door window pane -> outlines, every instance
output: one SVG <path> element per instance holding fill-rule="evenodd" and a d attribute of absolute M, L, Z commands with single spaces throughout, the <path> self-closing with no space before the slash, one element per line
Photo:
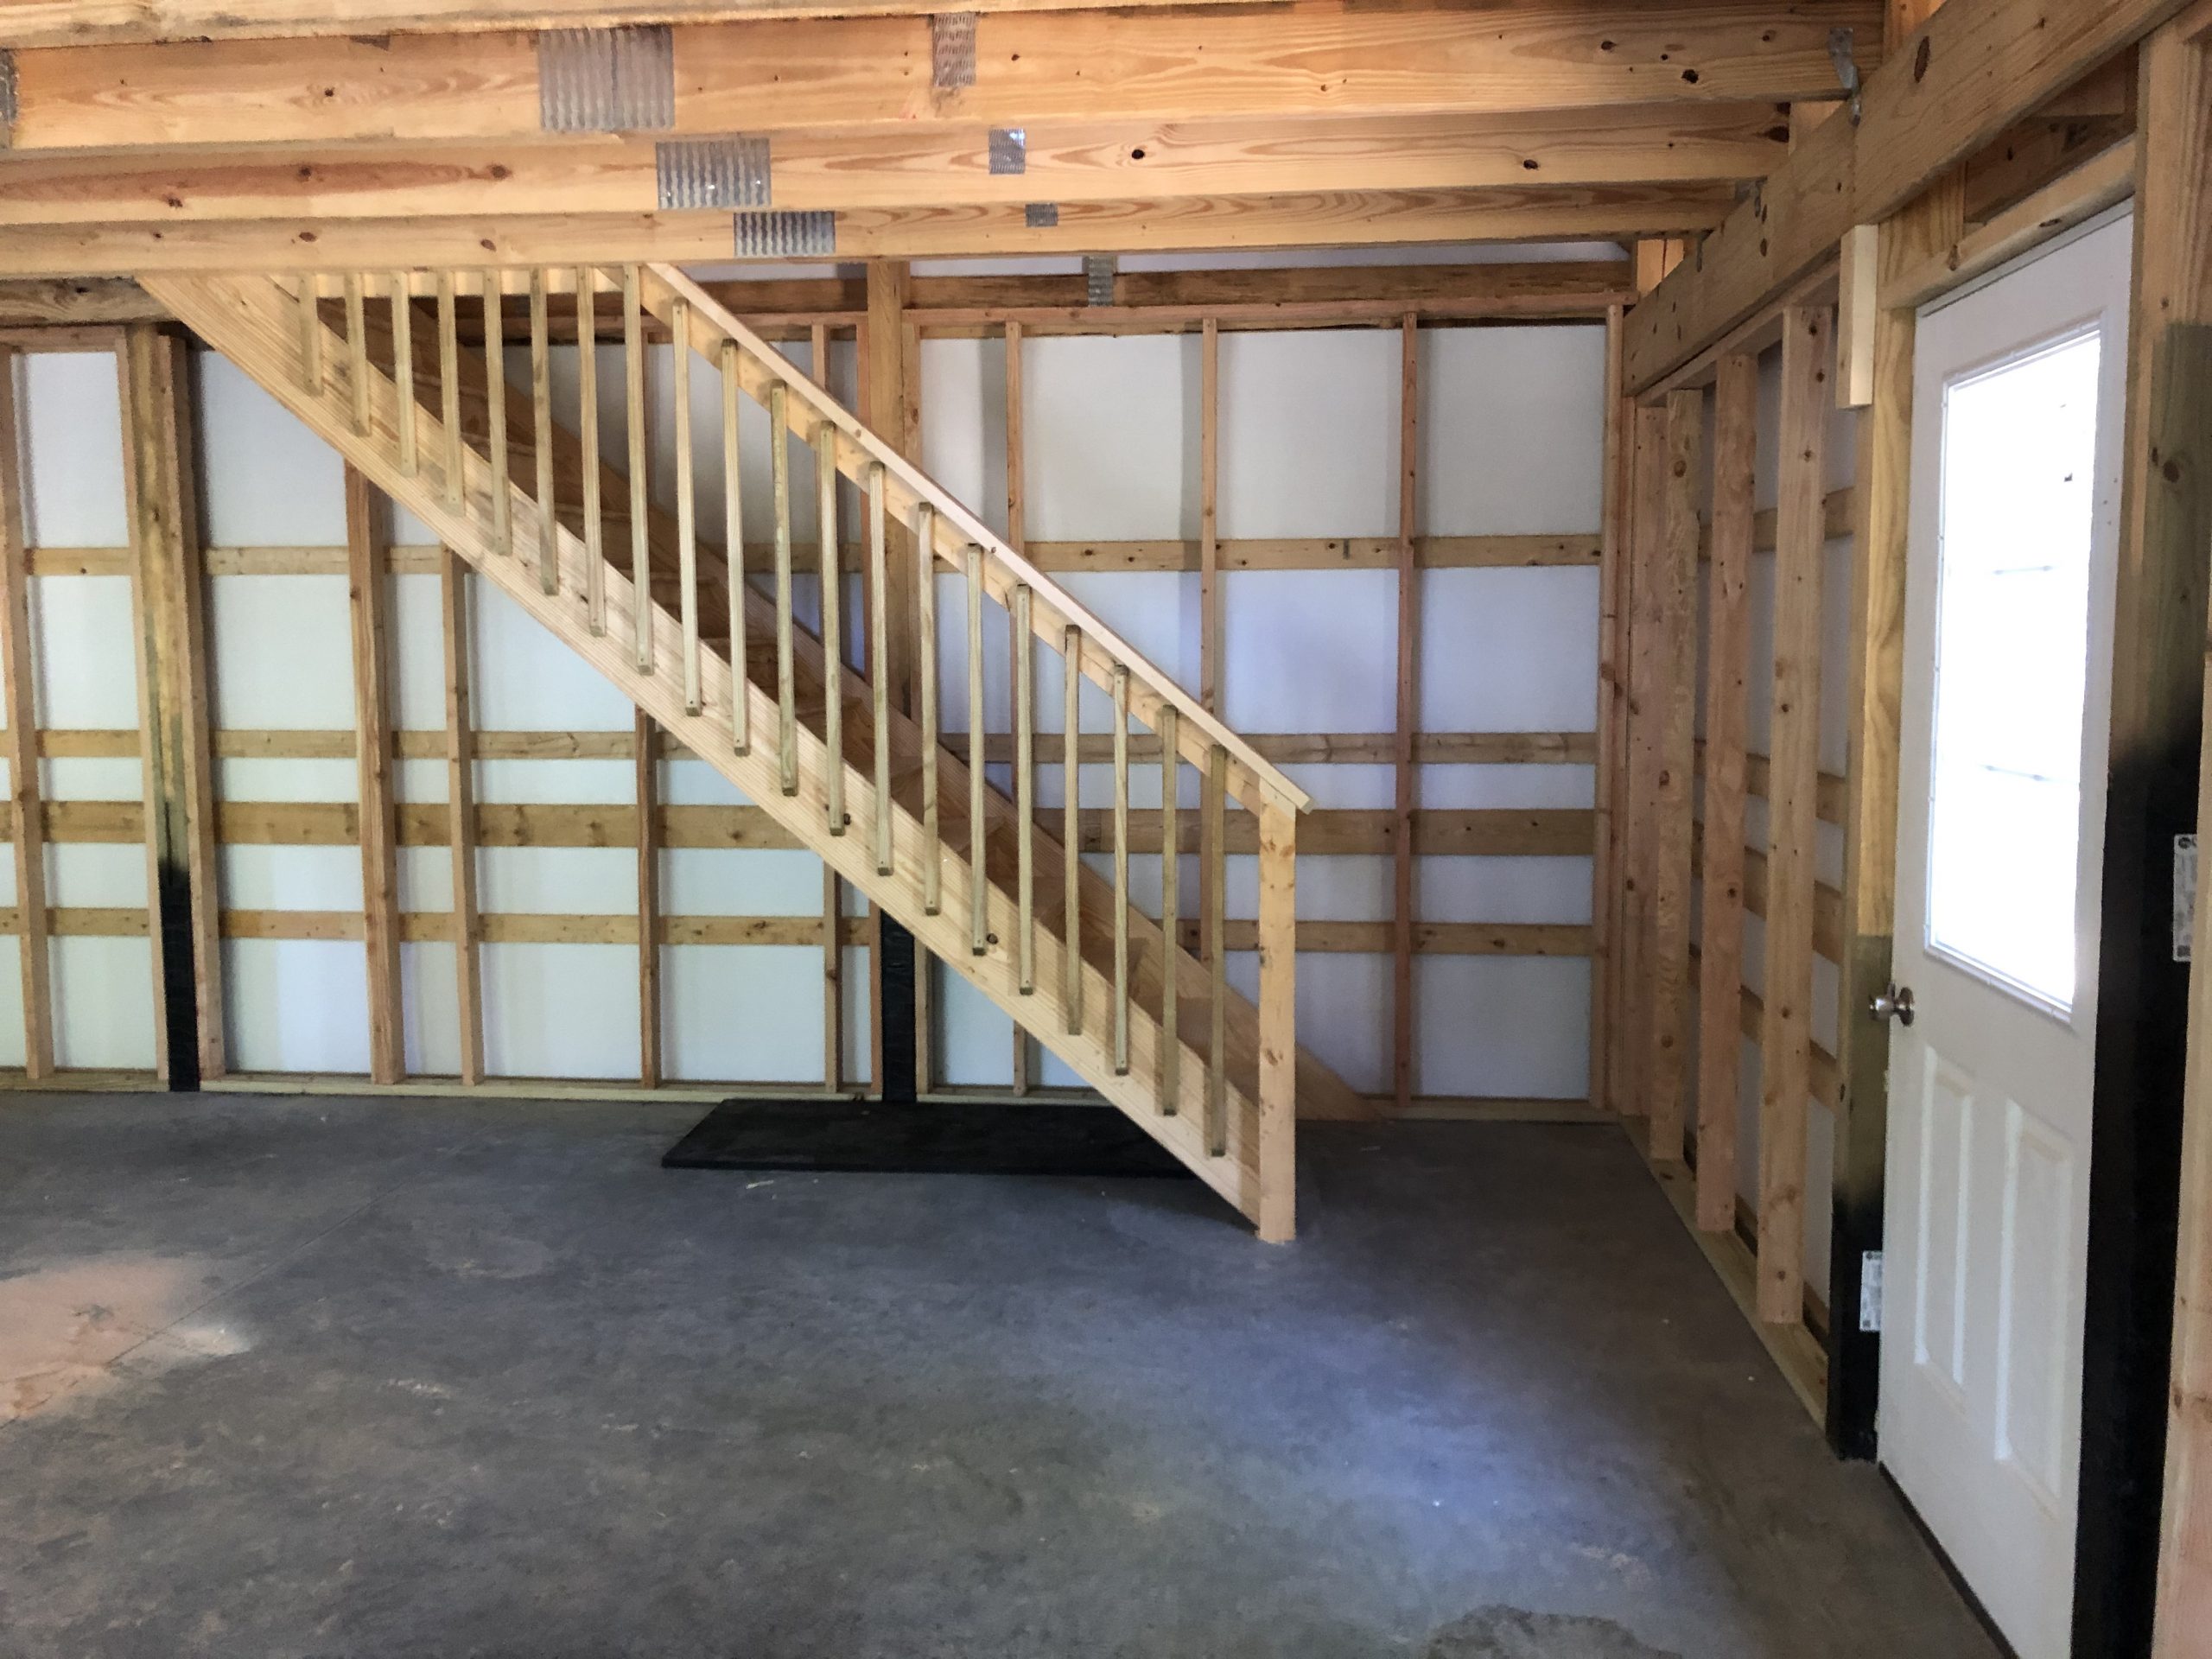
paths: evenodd
<path fill-rule="evenodd" d="M 1943 393 L 1933 759 L 1929 816 L 1928 944 L 2062 1010 L 2075 995 L 2075 918 L 2100 339 L 2094 329 L 2046 344 L 1948 383 Z"/>

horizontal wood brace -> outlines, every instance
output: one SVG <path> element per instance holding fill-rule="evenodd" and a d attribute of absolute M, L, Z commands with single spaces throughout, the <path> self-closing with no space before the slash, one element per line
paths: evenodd
<path fill-rule="evenodd" d="M 1589 954 L 1591 931 L 1586 925 L 1566 924 L 1415 922 L 1412 932 L 1415 956 L 1582 957 Z M 1296 947 L 1304 952 L 1389 955 L 1394 950 L 1395 924 L 1389 921 L 1301 920 L 1297 925 Z M 1235 952 L 1257 949 L 1256 922 L 1228 918 L 1224 923 L 1224 947 Z M 1194 918 L 1180 925 L 1184 947 L 1195 952 L 1200 942 L 1200 925 Z"/>
<path fill-rule="evenodd" d="M 479 912 L 477 938 L 483 944 L 601 944 L 637 946 L 639 920 L 635 914 L 597 913 Z M 664 915 L 659 918 L 658 938 L 664 945 L 741 945 L 821 946 L 824 918 L 817 914 L 791 916 Z M 220 913 L 220 931 L 224 938 L 281 940 L 361 940 L 365 918 L 360 912 L 295 910 L 226 910 Z M 454 925 L 448 912 L 404 912 L 398 917 L 400 938 L 406 943 L 451 942 Z M 841 918 L 841 940 L 847 947 L 869 945 L 870 931 L 867 918 Z"/>
<path fill-rule="evenodd" d="M 1596 565 L 1599 543 L 1594 535 L 1502 535 L 1415 537 L 1416 562 L 1428 569 Z M 1222 569 L 1234 570 L 1395 569 L 1398 543 L 1395 537 L 1224 539 L 1218 543 Z M 1052 574 L 1097 570 L 1198 572 L 1202 563 L 1198 540 L 1163 539 L 1116 542 L 1031 542 L 1024 554 L 1039 569 Z M 341 545 L 211 547 L 203 555 L 210 575 L 337 575 L 346 572 L 346 549 Z M 27 552 L 32 575 L 118 575 L 128 573 L 128 549 L 118 547 L 43 547 Z M 407 543 L 391 548 L 388 569 L 399 575 L 435 575 L 440 550 L 435 544 Z M 810 543 L 791 549 L 794 571 L 818 572 L 818 550 Z M 842 567 L 856 574 L 864 569 L 865 548 L 855 541 L 841 545 Z M 747 543 L 747 561 L 764 563 L 773 556 L 772 543 Z"/>

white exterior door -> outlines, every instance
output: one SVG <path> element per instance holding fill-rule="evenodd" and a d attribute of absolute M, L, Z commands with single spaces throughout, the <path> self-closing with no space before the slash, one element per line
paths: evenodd
<path fill-rule="evenodd" d="M 1878 1454 L 2022 1659 L 2055 1659 L 2069 1651 L 2073 1586 L 2094 1005 L 2131 239 L 2122 217 L 1923 315 L 1916 330 L 1894 963 L 1914 1016 L 1892 1031 Z"/>

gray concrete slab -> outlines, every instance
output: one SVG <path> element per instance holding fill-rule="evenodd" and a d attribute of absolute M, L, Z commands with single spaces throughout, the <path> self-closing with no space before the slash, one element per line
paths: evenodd
<path fill-rule="evenodd" d="M 1263 1247 L 1194 1184 L 662 1172 L 658 1154 L 698 1115 L 696 1108 L 441 1101 L 13 1095 L 0 1109 L 0 1651 L 11 1656 L 988 1656 L 1648 1659 L 1650 1655 L 1980 1659 L 1993 1651 L 1873 1470 L 1836 1464 L 1621 1136 L 1581 1126 L 1318 1126 L 1303 1134 L 1305 1236 L 1287 1249 Z"/>

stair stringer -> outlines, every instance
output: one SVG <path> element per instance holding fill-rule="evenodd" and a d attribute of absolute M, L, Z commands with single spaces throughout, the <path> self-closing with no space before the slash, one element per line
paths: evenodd
<path fill-rule="evenodd" d="M 880 906 L 1250 1220 L 1260 1216 L 1256 1105 L 1247 1092 L 1227 1080 L 1224 1153 L 1210 1156 L 1205 1143 L 1203 1073 L 1185 1064 L 1176 1111 L 1162 1112 L 1153 1084 L 1160 1074 L 1159 1026 L 1132 1000 L 1129 1071 L 1116 1072 L 1100 1011 L 1113 1006 L 1111 977 L 1083 961 L 1084 1030 L 1069 1033 L 1058 990 L 1066 965 L 1063 943 L 1045 925 L 1035 929 L 1035 993 L 1014 991 L 1016 906 L 987 879 L 985 898 L 989 948 L 974 954 L 967 929 L 970 872 L 959 848 L 943 847 L 941 908 L 931 916 L 920 902 L 925 839 L 918 819 L 892 802 L 893 874 L 878 875 L 871 849 L 876 800 L 871 775 L 846 764 L 842 786 L 852 829 L 832 836 L 826 821 L 828 750 L 803 721 L 797 731 L 799 791 L 783 796 L 777 776 L 777 717 L 772 699 L 749 698 L 748 751 L 738 753 L 726 711 L 731 705 L 730 667 L 720 654 L 701 651 L 702 710 L 688 709 L 678 675 L 639 671 L 631 582 L 613 561 L 603 561 L 606 631 L 592 632 L 584 597 L 588 558 L 582 540 L 563 527 L 556 531 L 558 592 L 548 595 L 539 584 L 536 501 L 511 477 L 509 553 L 499 552 L 490 534 L 491 467 L 464 445 L 462 506 L 448 505 L 442 467 L 443 428 L 429 410 L 415 410 L 417 469 L 409 474 L 398 465 L 397 388 L 389 375 L 371 370 L 366 429 L 356 428 L 349 365 L 328 362 L 317 385 L 305 385 L 296 302 L 267 276 L 147 275 L 147 289 L 384 491 L 429 524 L 441 539 L 858 890 Z M 679 621 L 658 603 L 651 607 L 653 660 L 664 668 L 680 660 L 683 640 Z"/>

